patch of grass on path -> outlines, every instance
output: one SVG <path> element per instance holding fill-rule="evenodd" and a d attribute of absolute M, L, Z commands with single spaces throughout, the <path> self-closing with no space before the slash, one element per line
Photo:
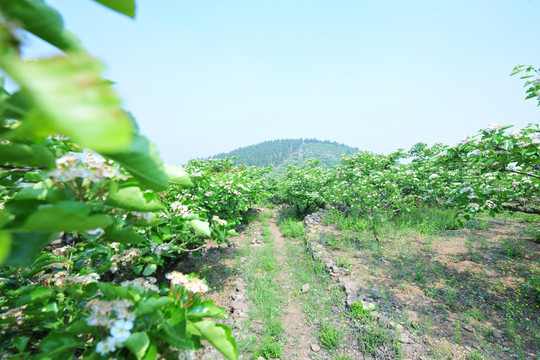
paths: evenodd
<path fill-rule="evenodd" d="M 258 346 L 253 344 L 245 349 L 256 357 L 262 356 L 266 359 L 279 358 L 283 351 L 283 326 L 281 322 L 281 317 L 283 312 L 280 294 L 280 289 L 274 280 L 279 272 L 276 259 L 272 236 L 268 228 L 268 219 L 274 215 L 270 212 L 264 212 L 260 215 L 262 227 L 263 245 L 259 247 L 251 246 L 245 248 L 243 256 L 249 260 L 242 269 L 242 274 L 248 284 L 248 296 L 251 303 L 249 315 L 250 330 L 258 334 L 261 340 Z M 263 326 L 257 327 L 257 323 Z"/>

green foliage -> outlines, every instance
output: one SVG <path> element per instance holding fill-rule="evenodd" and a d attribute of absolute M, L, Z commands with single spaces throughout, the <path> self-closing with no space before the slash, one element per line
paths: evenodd
<path fill-rule="evenodd" d="M 329 324 L 323 323 L 320 328 L 319 333 L 320 343 L 322 347 L 329 351 L 334 350 L 338 348 L 340 343 L 340 339 L 343 337 L 342 331 L 333 327 Z"/>
<path fill-rule="evenodd" d="M 256 351 L 254 355 L 258 357 L 260 356 L 266 359 L 272 359 L 281 357 L 283 350 L 281 343 L 277 342 L 271 338 L 265 338 L 259 346 Z"/>
<path fill-rule="evenodd" d="M 355 302 L 350 305 L 350 313 L 353 318 L 366 321 L 367 320 L 371 318 L 371 313 L 373 309 L 365 309 L 362 302 Z"/>
<path fill-rule="evenodd" d="M 358 336 L 359 340 L 358 344 L 361 351 L 372 356 L 376 355 L 378 348 L 386 346 L 391 349 L 396 357 L 400 358 L 401 354 L 401 348 L 400 344 L 392 333 L 387 329 L 378 325 L 374 322 L 370 322 L 363 327 Z"/>
<path fill-rule="evenodd" d="M 280 229 L 282 233 L 285 237 L 296 238 L 297 238 L 305 234 L 305 228 L 302 222 L 299 222 L 294 219 L 286 219 L 288 220 L 281 221 L 279 224 Z"/>
<path fill-rule="evenodd" d="M 330 168 L 339 164 L 341 155 L 357 153 L 360 150 L 345 145 L 327 141 L 321 141 L 314 139 L 288 139 L 286 140 L 278 140 L 268 141 L 234 150 L 228 153 L 220 153 L 213 157 L 218 158 L 235 158 L 235 163 L 261 167 L 272 165 L 274 168 L 272 172 L 273 175 L 281 175 L 289 165 L 297 166 L 301 166 L 311 159 L 318 159 L 323 168 Z"/>

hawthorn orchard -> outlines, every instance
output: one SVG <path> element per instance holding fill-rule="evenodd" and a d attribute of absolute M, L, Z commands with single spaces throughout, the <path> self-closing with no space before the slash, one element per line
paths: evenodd
<path fill-rule="evenodd" d="M 366 228 L 379 240 L 378 229 L 381 223 L 416 206 L 448 207 L 459 211 L 464 217 L 508 211 L 540 214 L 540 128 L 532 124 L 520 130 L 493 124 L 454 146 L 417 144 L 410 150 L 381 155 L 366 152 L 343 157 L 342 164 L 328 171 L 314 161 L 302 168 L 291 166 L 278 181 L 268 178 L 269 169 L 234 165 L 233 160 L 191 160 L 184 168 L 163 163 L 154 144 L 138 132 L 133 119 L 121 107 L 121 100 L 101 74 L 104 65 L 89 55 L 75 36 L 64 29 L 60 14 L 40 0 L 0 1 L 0 67 L 20 88 L 12 94 L 2 87 L 0 98 L 1 130 L 0 211 L 0 308 L 1 353 L 10 358 L 70 359 L 74 357 L 127 359 L 190 358 L 207 341 L 229 359 L 236 359 L 239 354 L 229 328 L 211 320 L 228 316 L 225 311 L 203 297 L 209 286 L 194 274 L 183 274 L 171 268 L 176 260 L 203 247 L 210 240 L 226 244 L 239 226 L 250 220 L 249 210 L 270 197 L 305 214 L 325 206 L 359 214 L 366 220 Z M 17 35 L 21 28 L 56 46 L 64 55 L 51 58 L 26 60 L 19 55 L 21 43 Z M 112 9 L 131 17 L 134 13 L 133 1 L 106 2 Z M 535 69 L 522 67 L 516 69 L 528 73 Z"/>

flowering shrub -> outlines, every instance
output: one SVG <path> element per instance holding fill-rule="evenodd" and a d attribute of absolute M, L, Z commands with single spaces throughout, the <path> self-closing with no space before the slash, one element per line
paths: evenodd
<path fill-rule="evenodd" d="M 0 68 L 18 84 L 19 91 L 10 94 L 3 86 L 0 95 L 0 119 L 3 123 L 0 146 L 0 329 L 2 339 L 0 351 L 5 357 L 66 359 L 100 357 L 124 359 L 190 358 L 193 351 L 202 347 L 201 341 L 205 339 L 229 359 L 237 359 L 236 345 L 227 327 L 214 323 L 209 319 L 226 317 L 224 310 L 200 298 L 209 287 L 194 275 L 186 276 L 173 272 L 168 275 L 171 284 L 167 286 L 149 275 L 163 273 L 168 261 L 213 237 L 223 242 L 234 224 L 240 222 L 239 213 L 217 212 L 205 203 L 193 204 L 182 197 L 169 202 L 163 193 L 172 185 L 175 196 L 190 186 L 200 192 L 212 191 L 194 185 L 187 173 L 180 167 L 163 164 L 154 145 L 138 132 L 133 120 L 120 106 L 120 99 L 101 75 L 102 64 L 87 53 L 75 36 L 64 29 L 60 14 L 40 0 L 23 0 L 16 2 L 0 2 Z M 33 33 L 65 53 L 61 56 L 43 59 L 23 60 L 20 55 L 18 34 L 23 30 Z M 250 194 L 233 194 L 226 200 L 231 203 L 241 196 L 245 209 L 263 187 L 256 185 Z M 114 10 L 133 17 L 134 1 L 127 0 L 111 3 Z M 239 187 L 256 181 L 259 172 L 247 169 L 235 180 Z"/>

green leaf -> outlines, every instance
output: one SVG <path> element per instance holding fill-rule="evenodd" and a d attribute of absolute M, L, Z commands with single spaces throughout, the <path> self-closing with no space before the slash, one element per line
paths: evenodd
<path fill-rule="evenodd" d="M 196 306 L 188 309 L 188 318 L 191 320 L 195 319 L 210 318 L 220 318 L 225 319 L 229 317 L 226 312 L 223 308 L 215 306 L 212 300 L 208 300 L 203 302 Z"/>
<path fill-rule="evenodd" d="M 114 298 L 118 297 L 122 299 L 133 300 L 133 297 L 130 292 L 128 287 L 124 287 L 122 286 L 104 282 L 97 283 L 99 290 L 101 290 L 106 297 L 115 299 Z"/>
<path fill-rule="evenodd" d="M 56 186 L 50 179 L 46 179 L 45 181 L 23 188 L 14 196 L 14 200 L 33 200 L 33 199 L 47 202 L 52 203 L 67 199 L 65 193 Z"/>
<path fill-rule="evenodd" d="M 151 342 L 145 356 L 144 356 L 143 360 L 156 360 L 158 352 L 157 351 L 157 346 L 155 342 L 151 340 Z"/>
<path fill-rule="evenodd" d="M 154 273 L 157 269 L 157 265 L 155 264 L 148 264 L 145 268 L 143 272 L 144 277 L 145 276 L 148 276 Z"/>
<path fill-rule="evenodd" d="M 158 191 L 162 191 L 168 189 L 168 179 L 163 162 L 160 157 L 156 146 L 145 137 L 140 135 L 135 135 L 130 149 L 122 152 L 106 153 L 107 156 L 120 164 L 142 183 L 150 188 Z"/>
<path fill-rule="evenodd" d="M 69 56 L 56 57 L 24 62 L 15 57 L 5 56 L 0 57 L 0 66 L 21 86 L 22 90 L 34 104 L 33 110 L 29 112 L 23 120 L 22 125 L 13 132 L 14 136 L 26 137 L 31 136 L 41 137 L 58 134 L 67 136 L 80 145 L 101 152 L 117 152 L 124 151 L 130 147 L 134 130 L 130 119 L 120 107 L 120 99 L 108 82 L 101 77 L 102 63 L 86 54 L 78 54 Z"/>
<path fill-rule="evenodd" d="M 173 299 L 169 297 L 161 297 L 159 298 L 149 298 L 138 303 L 135 309 L 135 314 L 137 317 L 146 315 L 152 313 L 173 302 Z"/>
<path fill-rule="evenodd" d="M 14 341 L 14 343 L 18 351 L 22 353 L 25 349 L 27 344 L 30 339 L 29 337 L 17 337 Z"/>
<path fill-rule="evenodd" d="M 92 230 L 98 228 L 104 228 L 108 226 L 112 223 L 112 219 L 105 215 L 90 215 L 91 208 L 86 204 L 74 201 L 63 201 L 55 204 L 51 204 L 39 206 L 36 212 L 30 214 L 22 226 L 15 229 L 11 229 L 12 231 L 29 232 L 46 232 L 69 231 L 77 231 Z"/>
<path fill-rule="evenodd" d="M 104 240 L 111 242 L 117 242 L 125 244 L 131 244 L 133 245 L 138 244 L 144 241 L 144 237 L 136 232 L 134 230 L 132 226 L 128 226 L 118 229 L 114 229 L 110 228 L 105 230 Z"/>
<path fill-rule="evenodd" d="M 123 344 L 134 354 L 137 359 L 142 359 L 144 356 L 150 344 L 150 340 L 146 332 L 136 332 L 131 335 Z"/>
<path fill-rule="evenodd" d="M 197 321 L 190 324 L 199 331 L 203 338 L 208 341 L 229 360 L 236 360 L 238 357 L 237 345 L 231 335 L 231 330 L 226 326 L 221 324 L 217 324 L 211 321 Z"/>
<path fill-rule="evenodd" d="M 106 201 L 106 204 L 116 207 L 132 211 L 151 212 L 159 211 L 165 209 L 162 203 L 156 198 L 155 194 L 149 193 L 145 193 L 138 187 L 132 186 L 116 190 L 111 191 Z"/>
<path fill-rule="evenodd" d="M 1 108 L 0 118 L 5 119 L 18 119 L 22 118 L 31 107 L 28 100 L 22 92 L 18 91 L 4 100 L 0 101 L 0 110 Z"/>
<path fill-rule="evenodd" d="M 43 146 L 35 144 L 30 145 L 20 144 L 8 144 L 6 145 L 0 145 L 0 163 L 19 166 L 25 166 L 42 168 L 55 168 L 56 166 L 54 155 L 49 150 L 49 149 Z"/>
<path fill-rule="evenodd" d="M 55 297 L 56 295 L 52 289 L 48 287 L 39 287 L 27 294 L 25 294 L 18 299 L 15 304 L 16 306 L 20 306 L 31 303 L 36 304 L 41 301 L 50 299 Z"/>
<path fill-rule="evenodd" d="M 46 356 L 54 359 L 61 358 L 68 358 L 71 356 L 66 356 L 65 352 L 69 350 L 74 349 L 84 344 L 84 342 L 79 339 L 74 335 L 69 333 L 55 333 L 51 333 L 42 340 L 39 346 L 40 350 L 45 353 Z"/>
<path fill-rule="evenodd" d="M 192 220 L 187 223 L 198 232 L 206 237 L 210 237 L 211 236 L 211 232 L 209 227 L 209 223 L 207 222 L 202 221 L 198 220 Z"/>
<path fill-rule="evenodd" d="M 62 17 L 55 9 L 49 6 L 42 0 L 0 0 L 0 8 L 3 15 L 8 18 L 19 24 L 27 31 L 46 41 L 62 50 L 68 50 L 81 51 L 83 50 L 78 39 L 64 28 Z"/>
<path fill-rule="evenodd" d="M 165 169 L 168 177 L 169 183 L 177 185 L 186 186 L 193 186 L 193 184 L 189 177 L 187 173 L 181 166 L 177 166 L 168 164 L 165 164 Z"/>
<path fill-rule="evenodd" d="M 128 16 L 134 19 L 135 15 L 136 5 L 135 0 L 94 0 L 97 2 L 107 7 L 120 13 Z"/>
<path fill-rule="evenodd" d="M 12 245 L 11 252 L 5 263 L 6 265 L 19 266 L 25 266 L 31 263 L 37 254 L 56 237 L 57 233 L 45 233 L 12 233 Z"/>
<path fill-rule="evenodd" d="M 518 65 L 517 67 L 516 65 L 510 75 L 511 76 L 512 76 L 523 71 L 524 67 L 524 65 Z"/>
<path fill-rule="evenodd" d="M 1 231 L 0 234 L 0 265 L 4 263 L 5 260 L 9 257 L 11 250 L 11 243 L 12 241 L 11 234 L 5 231 Z"/>

